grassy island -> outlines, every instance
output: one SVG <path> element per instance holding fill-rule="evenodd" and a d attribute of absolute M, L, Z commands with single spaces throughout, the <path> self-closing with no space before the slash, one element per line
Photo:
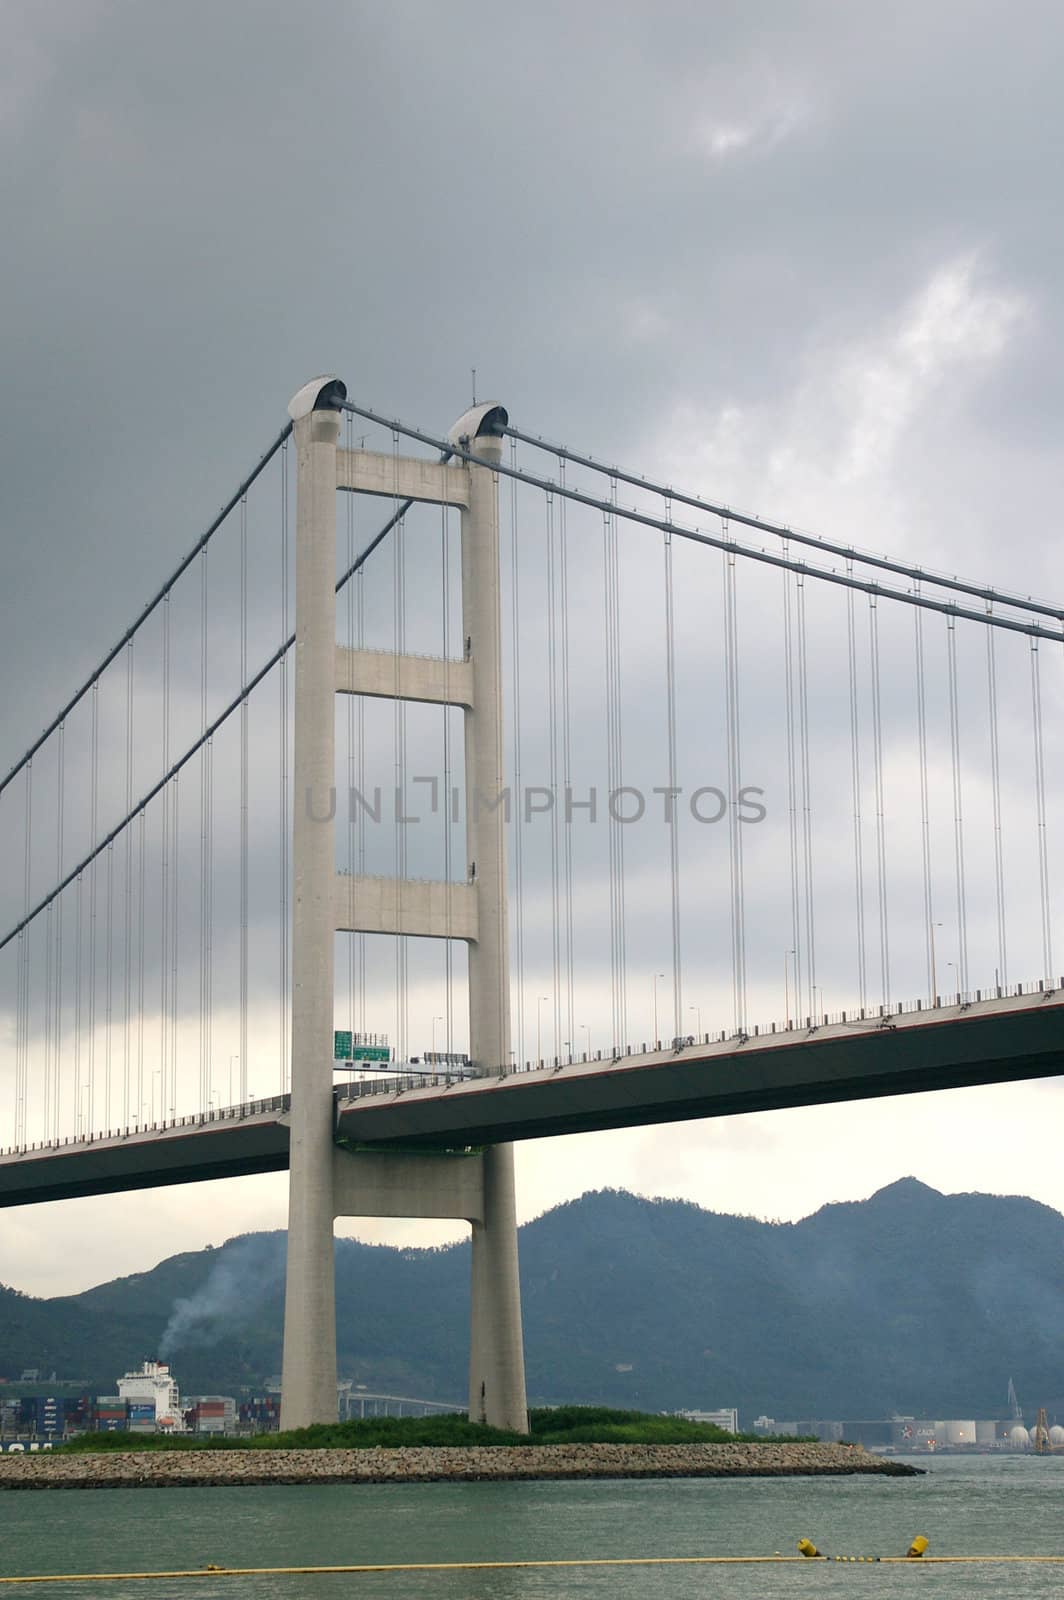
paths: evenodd
<path fill-rule="evenodd" d="M 195 1451 L 408 1448 L 468 1448 L 598 1444 L 666 1445 L 800 1442 L 790 1437 L 784 1442 L 759 1435 L 733 1435 L 715 1426 L 674 1416 L 592 1406 L 565 1406 L 530 1410 L 530 1433 L 526 1435 L 471 1422 L 465 1414 L 457 1413 L 422 1417 L 377 1417 L 250 1437 L 112 1433 L 85 1433 L 62 1447 L 63 1454 L 126 1451 Z"/>

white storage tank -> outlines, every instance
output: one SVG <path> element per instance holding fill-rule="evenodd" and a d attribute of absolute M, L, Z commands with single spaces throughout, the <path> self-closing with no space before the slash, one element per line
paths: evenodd
<path fill-rule="evenodd" d="M 1023 1448 L 1028 1447 L 1030 1443 L 1030 1439 L 1028 1431 L 1022 1424 L 1016 1424 L 1010 1429 L 1008 1437 L 1010 1444 L 1014 1447 Z"/>
<path fill-rule="evenodd" d="M 1064 1426 L 1057 1424 L 1050 1428 L 1049 1433 L 1050 1444 L 1055 1447 L 1064 1446 Z"/>
<path fill-rule="evenodd" d="M 980 1446 L 991 1446 L 996 1443 L 999 1436 L 1000 1424 L 995 1421 L 977 1420 L 975 1426 L 975 1443 Z"/>
<path fill-rule="evenodd" d="M 976 1439 L 976 1425 L 974 1420 L 962 1419 L 964 1420 L 950 1420 L 945 1423 L 946 1442 L 949 1447 L 969 1447 L 974 1446 Z"/>

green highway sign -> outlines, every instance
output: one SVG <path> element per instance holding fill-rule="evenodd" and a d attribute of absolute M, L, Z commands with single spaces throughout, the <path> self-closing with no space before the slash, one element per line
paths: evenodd
<path fill-rule="evenodd" d="M 391 1062 L 391 1048 L 386 1045 L 373 1045 L 361 1043 L 359 1034 L 346 1030 L 334 1030 L 334 1060 L 343 1063 L 356 1062 Z"/>

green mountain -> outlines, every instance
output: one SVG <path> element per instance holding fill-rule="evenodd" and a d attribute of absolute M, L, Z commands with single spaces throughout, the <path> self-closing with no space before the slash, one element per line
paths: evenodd
<path fill-rule="evenodd" d="M 1064 1216 L 1027 1198 L 942 1194 L 906 1178 L 862 1202 L 831 1205 L 793 1225 L 711 1213 L 685 1202 L 646 1200 L 618 1191 L 596 1192 L 550 1211 L 520 1231 L 529 1394 L 539 1401 L 582 1401 L 660 1409 L 737 1404 L 746 1419 L 764 1411 L 776 1417 L 909 1415 L 966 1416 L 999 1414 L 1010 1375 L 1024 1401 L 1064 1411 Z M 149 1355 L 170 1359 L 185 1392 L 254 1390 L 280 1369 L 285 1235 L 268 1233 L 238 1237 L 220 1248 L 171 1257 L 152 1270 L 72 1296 L 42 1301 L 0 1288 L 0 1377 L 16 1378 L 25 1366 L 83 1377 L 102 1390 L 112 1390 L 117 1374 Z M 433 1250 L 396 1249 L 337 1241 L 338 1357 L 342 1374 L 373 1389 L 461 1401 L 466 1378 L 469 1244 Z"/>

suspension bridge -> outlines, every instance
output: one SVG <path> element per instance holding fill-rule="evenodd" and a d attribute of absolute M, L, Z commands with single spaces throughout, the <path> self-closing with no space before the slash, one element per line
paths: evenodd
<path fill-rule="evenodd" d="M 4 1012 L 0 1203 L 12 1205 L 288 1168 L 291 1177 L 282 1420 L 291 1427 L 335 1415 L 334 1218 L 361 1215 L 462 1218 L 472 1225 L 470 1414 L 506 1427 L 526 1426 L 512 1144 L 520 1139 L 1054 1075 L 1064 1068 L 1064 981 L 1055 975 L 1050 836 L 1061 820 L 1059 721 L 1043 715 L 1061 691 L 1064 608 L 795 529 L 637 475 L 513 427 L 503 406 L 474 404 L 446 434 L 416 429 L 350 400 L 342 381 L 320 377 L 296 393 L 288 423 L 195 545 L 0 783 L 5 839 L 0 975 Z"/>

